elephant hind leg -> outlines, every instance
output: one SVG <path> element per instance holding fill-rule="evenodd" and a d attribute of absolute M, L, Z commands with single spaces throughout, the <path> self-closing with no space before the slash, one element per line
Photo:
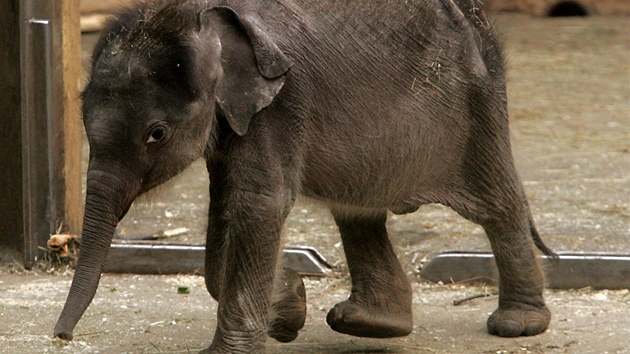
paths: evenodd
<path fill-rule="evenodd" d="M 524 226 L 520 227 L 504 225 L 495 225 L 484 227 L 491 243 L 500 278 L 499 301 L 499 308 L 488 318 L 487 325 L 489 333 L 505 337 L 528 336 L 539 334 L 546 330 L 551 320 L 551 313 L 547 308 L 543 299 L 544 278 L 536 259 L 534 248 L 529 227 Z"/>
<path fill-rule="evenodd" d="M 338 304 L 328 313 L 327 320 L 332 329 L 338 332 L 361 337 L 388 338 L 408 335 L 414 329 L 411 310 L 412 294 L 410 284 L 394 252 L 387 235 L 385 224 L 387 215 L 385 210 L 379 212 L 375 215 L 349 215 L 345 213 L 336 213 L 333 209 L 333 215 L 340 231 L 346 257 L 352 280 L 352 290 L 349 299 Z"/>
<path fill-rule="evenodd" d="M 527 201 L 521 184 L 513 167 L 508 165 L 503 171 L 487 169 L 488 175 L 472 179 L 465 191 L 459 194 L 453 202 L 449 204 L 452 208 L 466 218 L 481 225 L 488 236 L 499 272 L 499 308 L 488 318 L 487 325 L 489 333 L 505 337 L 530 336 L 544 332 L 550 323 L 551 315 L 543 300 L 544 278 L 536 258 L 535 247 L 546 253 L 554 255 L 552 251 L 546 247 L 535 229 Z"/>

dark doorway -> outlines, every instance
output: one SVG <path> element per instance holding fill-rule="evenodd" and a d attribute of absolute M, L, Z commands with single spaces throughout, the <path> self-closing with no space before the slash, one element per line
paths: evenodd
<path fill-rule="evenodd" d="M 577 16 L 581 17 L 583 16 L 587 16 L 588 14 L 585 8 L 579 3 L 575 1 L 563 1 L 558 3 L 551 8 L 549 12 L 549 17 L 573 17 Z"/>

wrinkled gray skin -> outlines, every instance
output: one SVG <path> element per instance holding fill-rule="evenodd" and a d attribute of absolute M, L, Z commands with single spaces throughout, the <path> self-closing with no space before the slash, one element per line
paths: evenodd
<path fill-rule="evenodd" d="M 74 327 L 93 298 L 115 227 L 136 197 L 176 175 L 199 157 L 206 158 L 211 182 L 205 277 L 208 291 L 219 302 L 217 331 L 208 352 L 262 352 L 267 334 L 284 341 L 292 340 L 304 323 L 304 289 L 298 275 L 289 271 L 276 272 L 282 225 L 299 193 L 329 205 L 340 231 L 352 279 L 352 294 L 331 310 L 326 320 L 334 330 L 356 336 L 383 337 L 404 336 L 412 331 L 411 288 L 388 239 L 385 223 L 388 210 L 397 214 L 411 213 L 424 203 L 440 203 L 451 207 L 464 217 L 483 226 L 491 242 L 500 273 L 499 307 L 486 322 L 490 333 L 508 337 L 539 334 L 547 328 L 551 316 L 542 298 L 543 278 L 535 259 L 534 245 L 550 255 L 536 231 L 511 154 L 506 103 L 505 75 L 499 46 L 486 19 L 471 0 L 350 1 L 310 0 L 251 1 L 207 1 L 143 5 L 121 12 L 110 24 L 94 51 L 92 77 L 83 95 L 85 128 L 91 145 L 82 247 L 70 293 L 54 332 L 57 337 L 71 340 Z"/>

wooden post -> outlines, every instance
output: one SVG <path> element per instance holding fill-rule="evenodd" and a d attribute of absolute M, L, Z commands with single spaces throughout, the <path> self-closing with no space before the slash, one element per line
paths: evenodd
<path fill-rule="evenodd" d="M 9 0 L 0 3 L 0 86 L 5 99 L 0 100 L 0 130 L 5 138 L 0 143 L 0 242 L 0 247 L 20 260 L 28 267 L 40 256 L 49 236 L 61 225 L 63 230 L 75 233 L 80 232 L 81 208 L 80 162 L 81 140 L 81 126 L 77 99 L 79 80 L 81 74 L 80 55 L 79 0 Z"/>
<path fill-rule="evenodd" d="M 61 140 L 63 144 L 63 169 L 58 176 L 58 183 L 65 192 L 63 196 L 63 218 L 66 231 L 76 234 L 80 234 L 82 225 L 83 208 L 81 177 L 82 125 L 80 108 L 79 89 L 82 80 L 81 59 L 80 0 L 62 0 L 57 2 L 59 6 L 58 17 L 61 21 L 61 52 L 62 70 L 61 74 L 63 85 L 62 97 L 63 105 L 63 136 Z"/>

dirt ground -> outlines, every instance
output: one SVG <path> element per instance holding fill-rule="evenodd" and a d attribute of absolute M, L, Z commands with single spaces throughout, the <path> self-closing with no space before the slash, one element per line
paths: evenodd
<path fill-rule="evenodd" d="M 540 233 L 550 247 L 557 251 L 580 251 L 630 254 L 630 17 L 603 17 L 540 19 L 504 13 L 497 18 L 497 26 L 504 39 L 509 70 L 508 88 L 514 153 Z M 413 281 L 415 330 L 409 337 L 387 340 L 354 338 L 332 332 L 325 323 L 326 311 L 349 295 L 349 282 L 338 234 L 327 211 L 300 200 L 286 224 L 286 245 L 314 245 L 336 267 L 333 276 L 323 279 L 306 279 L 309 313 L 306 326 L 295 342 L 283 345 L 270 339 L 268 353 L 408 353 L 416 352 L 471 353 L 630 353 L 630 295 L 628 291 L 547 290 L 545 296 L 554 316 L 550 329 L 537 337 L 504 339 L 487 335 L 484 321 L 496 306 L 496 297 L 476 299 L 455 307 L 452 301 L 492 290 L 481 286 L 439 285 L 419 282 L 416 277 L 422 264 L 444 250 L 489 250 L 488 242 L 480 228 L 438 205 L 423 206 L 416 214 L 390 217 L 388 227 L 404 268 Z M 174 353 L 200 350 L 211 342 L 216 304 L 207 294 L 201 276 L 177 276 L 104 275 L 96 298 L 78 325 L 73 343 L 51 340 L 52 329 L 65 300 L 71 279 L 71 270 L 24 272 L 13 266 L 0 270 L 0 353 L 145 353 Z M 190 231 L 167 242 L 203 243 L 207 205 L 207 173 L 201 161 L 147 201 L 136 203 L 118 227 L 118 238 L 137 238 L 170 229 L 185 227 Z M 84 35 L 86 59 L 95 38 Z M 190 295 L 177 294 L 178 286 L 190 287 Z"/>
<path fill-rule="evenodd" d="M 453 306 L 453 301 L 488 291 L 481 287 L 414 283 L 413 309 L 415 326 L 412 334 L 404 338 L 380 340 L 351 337 L 333 332 L 325 323 L 326 312 L 336 303 L 346 299 L 350 290 L 346 278 L 307 279 L 308 315 L 305 327 L 293 343 L 284 344 L 268 339 L 268 353 L 565 353 L 630 353 L 630 295 L 628 291 L 546 291 L 546 300 L 554 315 L 550 329 L 539 336 L 508 339 L 491 336 L 485 332 L 485 319 L 496 307 L 496 297 L 473 300 L 458 306 Z M 181 353 L 196 352 L 210 344 L 216 323 L 214 319 L 217 306 L 205 289 L 202 276 L 170 276 L 104 275 L 95 299 L 75 329 L 75 338 L 71 343 L 52 339 L 52 330 L 65 300 L 71 281 L 71 275 L 18 275 L 0 274 L 0 353 Z M 190 287 L 190 295 L 177 294 L 180 286 Z"/>

